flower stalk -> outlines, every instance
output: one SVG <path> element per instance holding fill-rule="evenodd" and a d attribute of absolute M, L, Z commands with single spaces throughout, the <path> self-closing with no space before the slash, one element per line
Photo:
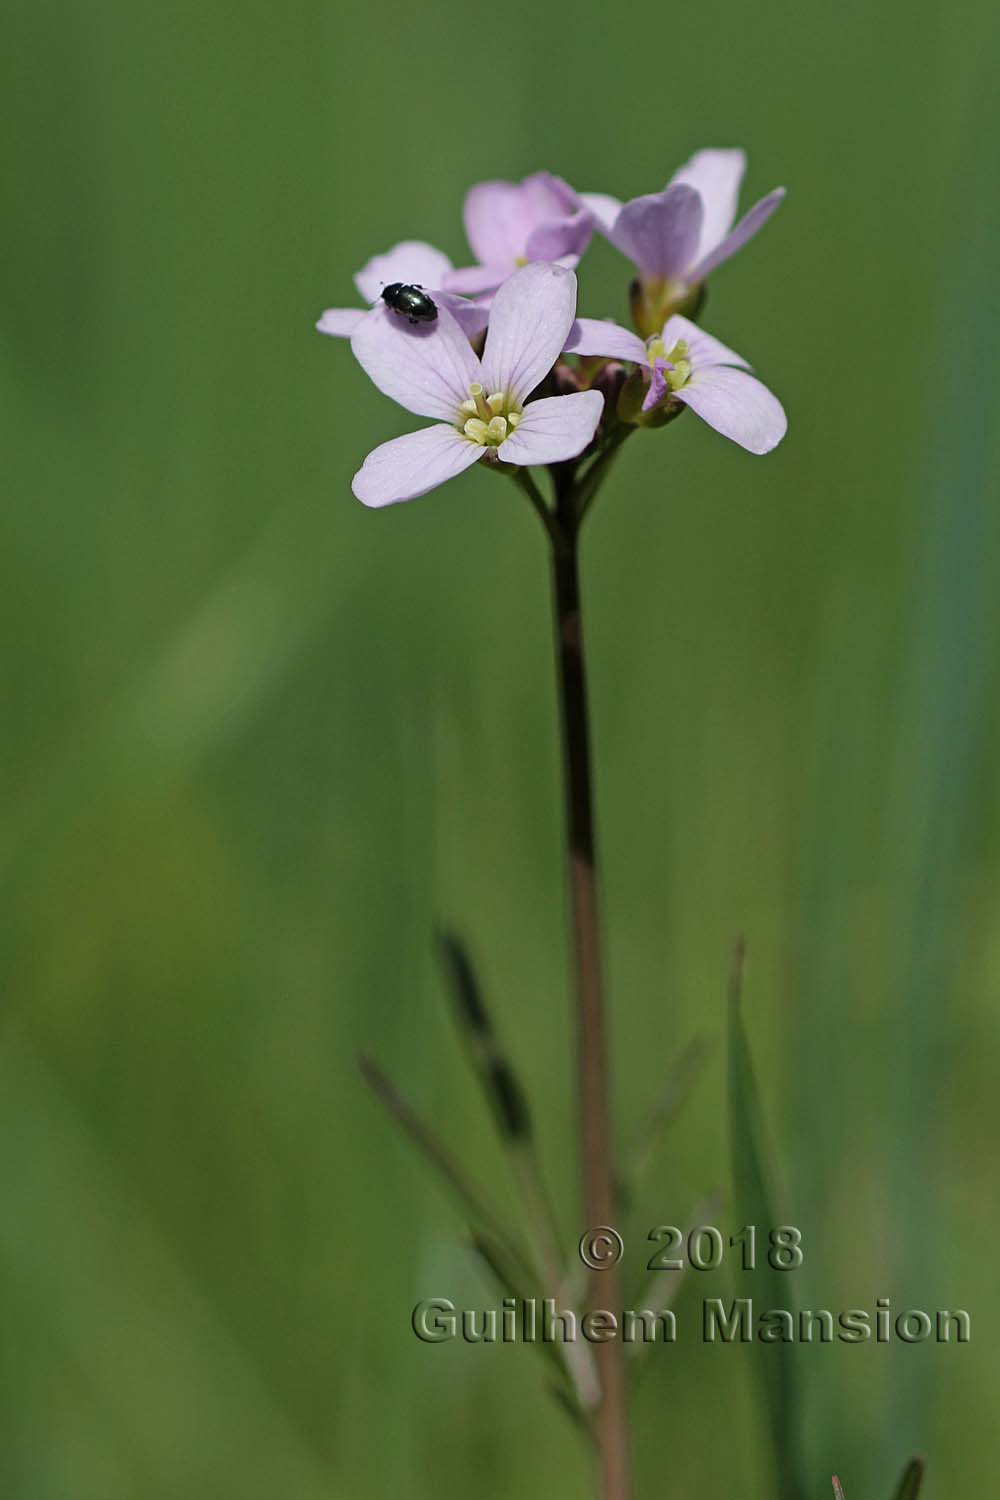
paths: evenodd
<path fill-rule="evenodd" d="M 574 516 L 562 524 L 563 545 L 552 547 L 552 573 L 557 672 L 561 714 L 570 912 L 576 995 L 577 1057 L 584 1211 L 587 1227 L 613 1225 L 616 1217 L 599 906 L 594 820 L 592 764 L 579 571 L 579 523 Z M 627 1500 L 630 1490 L 625 1375 L 620 1341 L 614 1340 L 595 1346 L 602 1397 L 593 1417 L 603 1500 Z M 619 1303 L 617 1268 L 610 1266 L 592 1273 L 591 1292 L 616 1311 Z"/>
<path fill-rule="evenodd" d="M 746 162 L 741 149 L 697 152 L 660 191 L 624 203 L 603 193 L 579 194 L 561 179 L 542 171 L 520 183 L 480 182 L 466 196 L 465 225 L 476 264 L 456 270 L 441 252 L 421 241 L 403 241 L 368 262 L 354 279 L 367 308 L 328 308 L 316 326 L 331 338 L 350 339 L 352 353 L 377 386 L 403 409 L 433 424 L 378 445 L 353 477 L 352 491 L 364 505 L 379 509 L 423 496 L 474 466 L 514 478 L 543 522 L 549 542 L 560 711 L 571 938 L 574 977 L 582 1197 L 586 1235 L 615 1227 L 619 1181 L 613 1149 L 589 714 L 580 577 L 581 528 L 624 440 L 635 431 L 661 429 L 689 408 L 707 425 L 753 454 L 767 454 L 783 439 L 787 424 L 780 402 L 751 372 L 747 361 L 697 325 L 708 275 L 750 241 L 780 204 L 785 190 L 775 189 L 736 221 L 737 200 Z M 366 1065 L 368 1080 L 396 1120 L 458 1194 L 469 1216 L 471 1240 L 481 1258 L 511 1295 L 537 1282 L 554 1294 L 566 1280 L 558 1233 L 530 1126 L 526 1097 L 488 1019 L 470 962 L 457 939 L 446 937 L 443 946 L 464 1039 L 525 1203 L 530 1246 L 508 1233 L 454 1159 L 373 1065 Z M 622 1342 L 615 1338 L 595 1342 L 596 1373 L 571 1344 L 556 1392 L 592 1438 L 597 1460 L 597 1500 L 631 1500 L 629 1432 Z M 633 262 L 633 330 L 578 315 L 576 267 L 596 231 Z M 619 1275 L 612 1260 L 590 1274 L 587 1303 L 620 1311 Z M 403 319 L 386 286 L 413 296 L 430 315 Z M 532 469 L 549 469 L 552 501 L 540 491 Z"/>
<path fill-rule="evenodd" d="M 556 665 L 560 713 L 571 937 L 574 977 L 583 1210 L 587 1228 L 615 1225 L 617 1203 L 616 1175 L 613 1151 L 595 827 L 590 723 L 579 564 L 581 524 L 620 444 L 631 429 L 615 428 L 581 476 L 573 464 L 552 466 L 556 506 L 548 506 L 531 477 L 519 470 L 518 479 L 545 524 L 550 546 Z M 591 1418 L 597 1463 L 599 1500 L 629 1500 L 631 1488 L 625 1365 L 621 1343 L 616 1339 L 594 1346 L 601 1394 Z M 592 1272 L 587 1302 L 618 1310 L 620 1300 L 617 1268 L 612 1264 Z"/>

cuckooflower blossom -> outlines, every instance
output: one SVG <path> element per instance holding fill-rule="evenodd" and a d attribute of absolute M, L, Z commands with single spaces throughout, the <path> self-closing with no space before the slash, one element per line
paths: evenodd
<path fill-rule="evenodd" d="M 640 283 L 634 311 L 642 332 L 652 333 L 669 311 L 676 309 L 709 274 L 751 240 L 785 197 L 785 188 L 777 188 L 760 200 L 734 225 L 739 191 L 747 162 L 744 151 L 708 149 L 696 153 L 673 177 L 662 192 L 642 196 L 625 203 L 604 194 L 581 194 L 581 198 L 593 214 L 599 230 L 636 265 Z"/>
<path fill-rule="evenodd" d="M 787 419 L 779 400 L 750 373 L 747 361 L 686 318 L 674 314 L 666 320 L 661 332 L 645 342 L 636 334 L 613 323 L 581 318 L 572 327 L 564 352 L 632 361 L 649 373 L 649 383 L 641 408 L 646 413 L 675 400 L 689 407 L 708 424 L 753 454 L 766 454 L 780 442 L 787 429 Z"/>
<path fill-rule="evenodd" d="M 448 272 L 443 283 L 451 291 L 472 295 L 496 289 L 519 267 L 541 260 L 574 269 L 590 241 L 594 226 L 592 216 L 579 197 L 564 181 L 544 171 L 518 182 L 494 181 L 479 183 L 467 193 L 464 206 L 464 222 L 469 243 L 479 264 Z"/>
<path fill-rule="evenodd" d="M 404 328 L 388 309 L 377 308 L 360 322 L 351 338 L 354 354 L 377 386 L 405 409 L 436 420 L 434 425 L 387 442 L 370 453 L 351 484 L 356 497 L 368 506 L 380 507 L 423 495 L 481 459 L 521 466 L 552 463 L 576 457 L 591 442 L 602 414 L 603 396 L 591 391 L 526 401 L 549 372 L 565 345 L 575 315 L 576 278 L 571 270 L 538 262 L 515 273 L 494 297 L 483 358 L 477 358 L 464 332 L 445 306 L 434 323 Z"/>
<path fill-rule="evenodd" d="M 361 296 L 374 307 L 379 306 L 383 287 L 394 282 L 415 284 L 432 293 L 435 301 L 448 307 L 470 337 L 483 330 L 488 322 L 488 309 L 442 289 L 444 278 L 453 269 L 449 258 L 431 245 L 417 241 L 403 241 L 384 254 L 373 256 L 353 279 Z M 317 330 L 332 337 L 350 338 L 371 309 L 327 309 L 316 324 Z"/>

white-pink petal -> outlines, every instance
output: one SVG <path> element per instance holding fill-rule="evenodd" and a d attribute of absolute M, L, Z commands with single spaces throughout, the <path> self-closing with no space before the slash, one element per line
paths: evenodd
<path fill-rule="evenodd" d="M 582 193 L 579 197 L 593 216 L 599 229 L 605 233 L 612 229 L 622 207 L 622 201 L 610 195 L 598 193 Z"/>
<path fill-rule="evenodd" d="M 478 261 L 483 265 L 508 263 L 513 265 L 520 254 L 534 221 L 529 204 L 521 184 L 504 181 L 486 181 L 474 185 L 466 194 L 463 215 L 467 239 Z"/>
<path fill-rule="evenodd" d="M 699 241 L 694 260 L 699 262 L 720 243 L 735 221 L 739 192 L 746 166 L 746 153 L 739 149 L 707 149 L 698 152 L 672 176 L 671 183 L 683 183 L 696 189 L 702 197 L 703 219 Z"/>
<path fill-rule="evenodd" d="M 333 337 L 350 338 L 361 321 L 368 314 L 366 309 L 327 309 L 316 323 L 317 331 Z"/>
<path fill-rule="evenodd" d="M 508 262 L 462 267 L 449 272 L 445 279 L 445 285 L 449 291 L 468 296 L 475 296 L 482 293 L 495 291 L 514 269 L 516 262 L 512 259 Z"/>
<path fill-rule="evenodd" d="M 396 282 L 419 285 L 431 291 L 442 288 L 446 274 L 451 271 L 451 262 L 448 257 L 431 245 L 418 241 L 402 241 L 385 253 L 375 256 L 355 275 L 354 280 L 360 294 L 371 304 L 380 299 L 384 286 Z"/>
<path fill-rule="evenodd" d="M 366 506 L 379 508 L 419 497 L 456 476 L 481 458 L 485 450 L 462 437 L 454 426 L 438 425 L 405 435 L 383 444 L 370 453 L 352 481 L 353 494 Z"/>
<path fill-rule="evenodd" d="M 582 207 L 580 197 L 565 180 L 543 169 L 522 180 L 521 187 L 526 205 L 534 226 L 575 215 Z"/>
<path fill-rule="evenodd" d="M 499 446 L 496 453 L 502 461 L 522 466 L 561 462 L 578 456 L 593 439 L 602 414 L 604 398 L 598 391 L 587 391 L 537 400 L 526 405 L 516 431 Z"/>
<path fill-rule="evenodd" d="M 558 359 L 575 316 L 577 283 L 574 272 L 552 264 L 537 262 L 518 270 L 500 287 L 492 301 L 488 334 L 482 361 L 482 381 L 488 392 L 505 391 L 517 401 L 522 401 L 534 390 Z"/>
<path fill-rule="evenodd" d="M 730 258 L 760 230 L 786 196 L 786 190 L 780 186 L 755 204 L 722 240 L 691 268 L 688 278 L 692 284 L 701 281 L 721 264 Z"/>
<path fill-rule="evenodd" d="M 574 267 L 586 249 L 592 237 L 594 226 L 593 216 L 582 204 L 577 210 L 556 220 L 545 221 L 532 230 L 525 245 L 524 256 L 527 261 L 564 262 L 571 257 Z"/>
<path fill-rule="evenodd" d="M 683 277 L 693 261 L 700 238 L 703 219 L 703 205 L 698 191 L 683 184 L 671 184 L 661 192 L 634 198 L 624 205 L 609 235 L 611 240 L 635 265 L 645 279 Z"/>
<path fill-rule="evenodd" d="M 663 342 L 668 353 L 678 340 L 684 340 L 688 346 L 688 358 L 695 369 L 712 365 L 730 365 L 747 369 L 751 368 L 748 361 L 697 325 L 680 315 L 672 315 L 665 323 L 662 334 Z"/>
<path fill-rule="evenodd" d="M 688 384 L 676 393 L 677 398 L 686 404 L 714 429 L 754 454 L 764 454 L 772 450 L 783 438 L 787 429 L 787 420 L 780 402 L 759 380 L 743 371 L 720 366 L 712 366 L 703 371 L 696 371 Z"/>
<path fill-rule="evenodd" d="M 458 323 L 468 338 L 473 338 L 486 329 L 489 321 L 491 298 L 486 298 L 476 301 L 445 291 L 437 290 L 434 294 L 434 299 L 438 308 L 446 307 Z"/>
<path fill-rule="evenodd" d="M 413 325 L 383 305 L 374 308 L 363 318 L 352 338 L 352 349 L 359 362 L 379 389 L 414 414 L 455 423 L 460 403 L 468 397 L 470 384 L 481 379 L 480 366 L 465 333 L 446 307 L 440 306 L 434 323 Z"/>
<path fill-rule="evenodd" d="M 564 347 L 564 352 L 587 356 L 602 356 L 608 358 L 632 361 L 643 365 L 648 364 L 647 350 L 644 341 L 635 333 L 609 320 L 577 318 L 572 325 Z"/>

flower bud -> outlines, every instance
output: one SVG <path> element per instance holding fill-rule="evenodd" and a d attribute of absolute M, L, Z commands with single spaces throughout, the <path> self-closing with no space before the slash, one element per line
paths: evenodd
<path fill-rule="evenodd" d="M 624 365 L 618 361 L 613 360 L 605 362 L 592 380 L 590 388 L 598 391 L 604 396 L 606 412 L 614 409 L 627 378 Z"/>
<path fill-rule="evenodd" d="M 637 425 L 644 428 L 657 429 L 666 425 L 682 414 L 687 409 L 684 403 L 671 396 L 647 412 L 641 413 Z"/>
<path fill-rule="evenodd" d="M 580 371 L 559 360 L 551 373 L 551 381 L 554 388 L 552 393 L 556 395 L 563 395 L 575 393 L 584 388 L 581 379 Z"/>
<path fill-rule="evenodd" d="M 638 426 L 643 416 L 642 407 L 648 385 L 648 380 L 640 369 L 636 369 L 623 383 L 618 393 L 616 411 L 619 421 L 627 425 Z"/>

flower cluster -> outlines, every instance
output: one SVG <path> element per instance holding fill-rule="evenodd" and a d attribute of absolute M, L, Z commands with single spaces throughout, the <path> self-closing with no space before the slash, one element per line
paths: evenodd
<path fill-rule="evenodd" d="M 687 409 L 752 453 L 766 454 L 783 438 L 787 424 L 781 404 L 750 372 L 746 361 L 697 325 L 705 278 L 757 233 L 785 195 L 781 188 L 764 197 L 736 223 L 736 206 L 746 158 L 739 150 L 704 150 L 676 172 L 663 191 L 622 203 L 604 194 L 580 193 L 545 171 L 517 183 L 494 181 L 473 186 L 464 203 L 465 230 L 476 264 L 456 269 L 444 254 L 423 242 L 405 241 L 369 261 L 354 279 L 367 308 L 329 309 L 316 325 L 323 334 L 350 339 L 354 355 L 376 385 L 405 409 L 435 424 L 383 444 L 371 453 L 353 480 L 354 494 L 374 508 L 418 497 L 481 460 L 501 472 L 573 461 L 615 443 L 630 429 L 660 427 Z M 603 235 L 632 262 L 631 307 L 636 332 L 609 321 L 577 318 L 577 267 L 595 232 Z"/>

